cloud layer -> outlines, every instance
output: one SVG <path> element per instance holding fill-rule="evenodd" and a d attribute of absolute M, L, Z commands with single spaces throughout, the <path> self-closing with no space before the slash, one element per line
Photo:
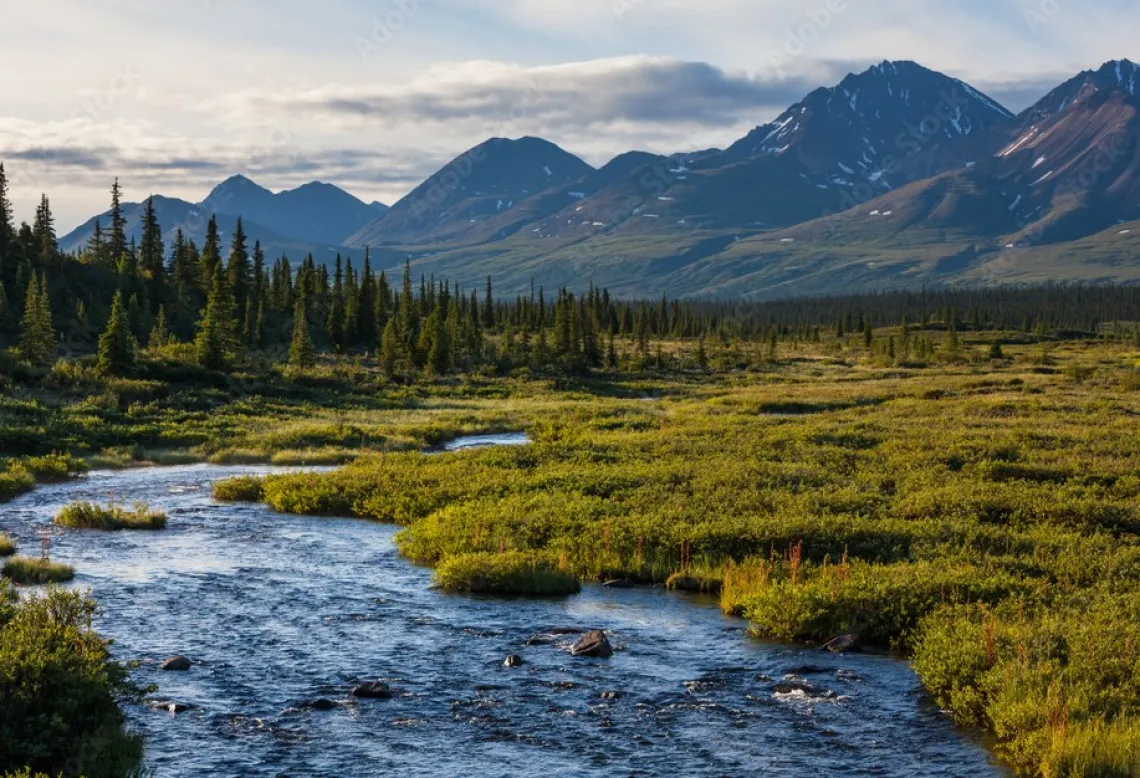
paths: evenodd
<path fill-rule="evenodd" d="M 1140 7 L 1129 0 L 968 0 L 950 4 L 928 0 L 489 0 L 326 0 L 320 4 L 266 0 L 116 0 L 114 14 L 81 0 L 46 0 L 7 8 L 0 46 L 12 60 L 42 63 L 0 75 L 0 156 L 7 164 L 20 217 L 28 218 L 41 190 L 51 194 L 61 228 L 71 226 L 104 206 L 111 178 L 118 174 L 132 199 L 154 192 L 200 200 L 219 179 L 241 172 L 276 190 L 318 179 L 340 184 L 366 199 L 394 200 L 461 151 L 491 136 L 543 135 L 597 165 L 629 148 L 663 152 L 727 145 L 813 89 L 884 58 L 911 59 L 969 81 L 1016 111 L 1074 72 L 1120 56 L 1137 57 L 1131 32 L 1140 21 Z"/>

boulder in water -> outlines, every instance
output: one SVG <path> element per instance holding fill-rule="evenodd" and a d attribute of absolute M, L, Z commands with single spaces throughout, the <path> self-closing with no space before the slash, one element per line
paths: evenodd
<path fill-rule="evenodd" d="M 364 699 L 391 699 L 393 694 L 388 684 L 378 681 L 372 681 L 359 684 L 353 688 L 351 693 L 353 697 Z"/>
<path fill-rule="evenodd" d="M 338 707 L 336 702 L 325 698 L 321 698 L 310 702 L 305 703 L 299 707 L 317 711 L 330 711 Z"/>
<path fill-rule="evenodd" d="M 602 699 L 613 701 L 619 699 L 623 696 L 621 692 L 617 691 L 604 691 L 601 695 Z"/>
<path fill-rule="evenodd" d="M 852 634 L 847 634 L 840 636 L 825 644 L 821 649 L 835 653 L 850 653 L 857 652 L 862 648 L 858 637 Z"/>
<path fill-rule="evenodd" d="M 510 668 L 516 668 L 521 667 L 527 663 L 521 656 L 515 655 L 510 655 L 503 661 L 503 666 Z"/>
<path fill-rule="evenodd" d="M 607 658 L 613 656 L 613 649 L 604 631 L 596 630 L 587 634 L 574 644 L 571 650 L 572 656 L 578 656 L 602 658 Z"/>
<path fill-rule="evenodd" d="M 631 589 L 635 588 L 634 582 L 628 579 L 617 579 L 608 581 L 603 584 L 604 588 L 619 589 Z"/>
<path fill-rule="evenodd" d="M 192 663 L 190 659 L 184 656 L 179 655 L 166 659 L 160 666 L 161 670 L 169 672 L 184 672 L 189 671 L 192 667 Z"/>

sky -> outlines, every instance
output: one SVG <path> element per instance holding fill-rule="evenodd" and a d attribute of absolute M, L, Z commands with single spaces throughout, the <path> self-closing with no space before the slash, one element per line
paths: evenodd
<path fill-rule="evenodd" d="M 1134 32 L 1140 24 L 1140 5 L 1131 0 L 687 0 L 61 0 L 7 0 L 0 37 L 0 159 L 6 165 L 18 219 L 29 219 L 42 191 L 50 197 L 60 235 L 107 207 L 111 182 L 117 175 L 130 202 L 154 193 L 200 202 L 220 180 L 241 173 L 278 192 L 316 179 L 339 185 L 366 201 L 393 202 L 464 150 L 490 137 L 543 136 L 597 166 L 631 148 L 662 153 L 726 146 L 755 126 L 771 120 L 810 91 L 885 59 L 909 59 L 967 81 L 1015 111 L 1026 108 L 1063 80 L 1111 59 L 1140 58 Z"/>

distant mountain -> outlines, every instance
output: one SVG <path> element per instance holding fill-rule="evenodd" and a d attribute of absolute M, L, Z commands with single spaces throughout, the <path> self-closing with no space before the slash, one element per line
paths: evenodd
<path fill-rule="evenodd" d="M 384 207 L 377 203 L 370 205 L 331 184 L 312 182 L 295 189 L 275 194 L 241 175 L 232 177 L 216 187 L 201 204 L 206 210 L 214 213 L 239 215 L 289 238 L 311 243 L 334 245 L 343 245 L 347 238 L 377 217 Z"/>
<path fill-rule="evenodd" d="M 316 182 L 276 194 L 239 174 L 216 186 L 202 203 L 194 204 L 180 199 L 154 195 L 157 216 L 168 242 L 173 239 L 176 230 L 181 228 L 188 239 L 195 240 L 201 247 L 210 216 L 217 216 L 220 231 L 227 235 L 231 233 L 239 216 L 250 241 L 260 240 L 268 255 L 275 257 L 285 253 L 297 259 L 311 252 L 320 261 L 331 260 L 341 248 L 346 238 L 364 225 L 386 212 L 387 206 L 377 202 L 367 204 L 332 185 Z M 64 251 L 77 251 L 85 245 L 93 232 L 96 218 L 107 228 L 110 222 L 109 211 L 91 219 L 59 240 Z M 141 239 L 142 203 L 123 204 L 123 211 L 128 223 L 128 238 Z"/>
<path fill-rule="evenodd" d="M 665 155 L 628 151 L 597 170 L 552 143 L 536 138 L 490 140 L 457 157 L 391 208 L 362 202 L 329 185 L 313 184 L 277 195 L 240 176 L 221 184 L 201 206 L 156 198 L 167 235 L 181 223 L 198 241 L 204 213 L 218 212 L 226 230 L 240 211 L 251 234 L 294 257 L 310 251 L 325 261 L 346 244 L 355 252 L 371 245 L 376 268 L 395 268 L 410 256 L 417 270 L 472 286 L 491 274 L 503 293 L 525 292 L 533 284 L 580 288 L 592 281 L 626 297 L 661 294 L 773 297 L 914 286 L 1078 278 L 1140 281 L 1140 93 L 1140 67 L 1125 59 L 1074 76 L 1017 117 L 969 84 L 909 62 L 885 62 L 819 89 L 726 148 Z M 72 249 L 90 234 L 90 224 L 63 240 Z M 131 211 L 131 227 L 137 233 L 137 212 Z M 297 242 L 301 233 L 320 242 Z"/>
<path fill-rule="evenodd" d="M 350 246 L 389 244 L 429 244 L 460 238 L 481 223 L 515 207 L 527 199 L 553 188 L 581 178 L 593 170 L 587 163 L 546 140 L 525 137 L 517 140 L 493 138 L 463 153 L 397 203 L 383 215 L 363 228 L 346 242 Z"/>
<path fill-rule="evenodd" d="M 203 205 L 155 195 L 154 204 L 157 218 L 161 226 L 168 250 L 172 244 L 177 230 L 181 229 L 188 240 L 194 240 L 200 248 L 203 244 L 210 216 L 216 216 L 220 233 L 226 246 L 239 218 L 235 215 L 214 213 Z M 311 253 L 320 261 L 332 260 L 337 248 L 297 240 L 284 236 L 254 221 L 242 219 L 251 250 L 255 241 L 260 241 L 268 257 L 274 259 L 284 254 L 297 259 Z M 110 213 L 106 212 L 88 221 L 60 239 L 61 249 L 67 252 L 77 252 L 85 246 L 93 233 L 96 220 L 100 222 L 104 230 L 110 229 Z M 127 223 L 127 238 L 136 242 L 141 241 L 144 203 L 124 203 L 121 210 Z"/>

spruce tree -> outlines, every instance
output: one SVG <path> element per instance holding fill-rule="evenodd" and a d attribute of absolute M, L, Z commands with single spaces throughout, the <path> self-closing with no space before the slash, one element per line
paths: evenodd
<path fill-rule="evenodd" d="M 136 342 L 130 330 L 123 302 L 122 291 L 117 291 L 114 297 L 110 316 L 107 327 L 100 337 L 98 345 L 98 369 L 101 373 L 111 375 L 122 375 L 127 373 L 133 368 L 136 357 Z"/>
<path fill-rule="evenodd" d="M 170 339 L 166 321 L 165 306 L 160 305 L 157 317 L 153 328 L 150 333 L 148 346 L 152 349 L 160 349 L 168 344 Z"/>
<path fill-rule="evenodd" d="M 145 204 L 142 222 L 141 244 L 139 250 L 139 268 L 141 276 L 150 283 L 152 297 L 158 295 L 164 281 L 165 273 L 164 257 L 165 251 L 161 228 L 154 209 L 153 197 L 149 197 Z"/>
<path fill-rule="evenodd" d="M 252 275 L 250 265 L 250 258 L 242 219 L 239 216 L 231 242 L 231 249 L 227 267 L 229 288 L 233 298 L 236 311 L 245 312 L 250 298 Z"/>
<path fill-rule="evenodd" d="M 221 370 L 226 369 L 236 350 L 236 343 L 233 313 L 233 303 L 220 262 L 214 266 L 214 275 L 206 307 L 198 324 L 199 331 L 195 341 L 195 353 L 198 364 L 206 369 Z"/>
<path fill-rule="evenodd" d="M 8 254 L 11 244 L 15 238 L 16 234 L 13 217 L 13 211 L 8 191 L 9 187 L 4 164 L 0 161 L 0 266 L 6 270 L 5 264 L 8 260 Z M 7 280 L 5 274 L 0 274 L 0 282 Z"/>
<path fill-rule="evenodd" d="M 298 296 L 294 309 L 293 320 L 293 328 L 289 354 L 289 363 L 292 367 L 302 370 L 312 367 L 315 362 L 315 349 L 310 335 L 307 317 L 306 303 L 304 296 Z"/>
<path fill-rule="evenodd" d="M 28 285 L 25 300 L 25 306 L 20 331 L 20 352 L 23 359 L 36 366 L 45 365 L 50 360 L 55 348 L 55 337 L 53 327 L 46 278 L 33 276 Z"/>
<path fill-rule="evenodd" d="M 109 261 L 113 263 L 119 262 L 122 255 L 127 251 L 126 220 L 122 213 L 121 202 L 121 188 L 117 177 L 111 191 L 112 196 L 111 211 L 111 229 L 108 246 L 108 252 Z"/>
<path fill-rule="evenodd" d="M 213 287 L 216 269 L 221 265 L 221 253 L 219 232 L 217 225 L 216 216 L 211 216 L 207 226 L 205 241 L 202 249 L 199 263 L 202 276 L 201 288 L 208 293 Z"/>
<path fill-rule="evenodd" d="M 396 376 L 403 357 L 404 348 L 395 319 L 390 319 L 385 327 L 382 335 L 379 356 L 381 368 L 386 375 L 391 378 Z"/>

